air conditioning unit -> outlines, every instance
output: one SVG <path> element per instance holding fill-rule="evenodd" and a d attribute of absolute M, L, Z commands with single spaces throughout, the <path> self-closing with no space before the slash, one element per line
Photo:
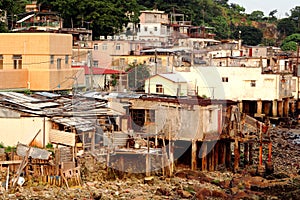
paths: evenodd
<path fill-rule="evenodd" d="M 124 40 L 126 36 L 122 35 L 118 38 L 121 40 Z"/>
<path fill-rule="evenodd" d="M 127 40 L 133 40 L 133 36 L 127 36 Z"/>
<path fill-rule="evenodd" d="M 120 38 L 120 36 L 114 36 L 115 41 L 116 40 L 119 40 Z"/>
<path fill-rule="evenodd" d="M 114 38 L 111 36 L 107 36 L 108 41 L 109 40 L 112 40 Z"/>
<path fill-rule="evenodd" d="M 104 40 L 105 38 L 105 36 L 100 36 L 100 40 Z"/>
<path fill-rule="evenodd" d="M 138 40 L 138 36 L 134 36 L 133 38 L 134 40 Z"/>

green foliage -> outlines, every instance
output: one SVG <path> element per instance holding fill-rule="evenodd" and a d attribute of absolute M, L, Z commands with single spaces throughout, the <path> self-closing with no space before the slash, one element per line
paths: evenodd
<path fill-rule="evenodd" d="M 129 68 L 126 70 L 128 74 L 128 84 L 129 88 L 133 89 L 134 90 L 143 90 L 145 83 L 145 79 L 149 78 L 150 76 L 150 71 L 148 67 L 142 64 L 132 64 L 134 65 L 129 65 Z"/>
<path fill-rule="evenodd" d="M 283 37 L 290 35 L 296 32 L 296 25 L 294 21 L 289 18 L 284 18 L 279 21 L 277 25 L 277 29 Z"/>
<path fill-rule="evenodd" d="M 46 146 L 47 149 L 52 149 L 53 148 L 53 144 L 52 143 L 48 143 Z"/>
<path fill-rule="evenodd" d="M 5 147 L 3 143 L 1 141 L 0 146 L 0 148 L 4 148 Z"/>
<path fill-rule="evenodd" d="M 243 44 L 248 45 L 254 46 L 260 44 L 261 44 L 263 36 L 263 35 L 262 31 L 254 27 L 248 26 L 238 26 L 233 34 L 233 37 L 237 39 L 239 38 L 239 36 L 241 37 Z M 241 31 L 241 33 L 238 32 Z"/>
<path fill-rule="evenodd" d="M 249 15 L 249 19 L 255 21 L 262 21 L 264 16 L 264 13 L 261 11 L 260 11 L 256 10 L 258 11 L 254 11 Z"/>
<path fill-rule="evenodd" d="M 293 41 L 288 41 L 290 42 L 286 42 L 281 45 L 281 49 L 284 51 L 296 51 L 297 49 L 297 43 Z"/>
<path fill-rule="evenodd" d="M 221 16 L 218 16 L 213 19 L 212 24 L 215 29 L 216 37 L 217 35 L 216 39 L 225 39 L 229 38 L 229 37 L 231 33 L 230 27 L 226 19 L 227 18 L 225 18 Z"/>
<path fill-rule="evenodd" d="M 14 151 L 15 147 L 11 146 L 7 146 L 6 148 L 5 146 L 5 152 L 8 152 L 6 153 Z"/>

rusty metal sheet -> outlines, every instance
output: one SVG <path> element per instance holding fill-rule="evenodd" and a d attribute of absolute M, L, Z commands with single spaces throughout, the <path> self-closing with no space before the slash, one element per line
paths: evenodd
<path fill-rule="evenodd" d="M 30 147 L 26 145 L 19 143 L 17 146 L 17 150 L 16 148 L 17 154 L 18 156 L 22 156 L 23 157 L 27 155 L 27 151 L 29 150 L 28 158 L 29 157 L 30 157 L 34 159 L 39 159 L 48 160 L 51 154 L 52 153 L 46 150 L 34 147 Z"/>

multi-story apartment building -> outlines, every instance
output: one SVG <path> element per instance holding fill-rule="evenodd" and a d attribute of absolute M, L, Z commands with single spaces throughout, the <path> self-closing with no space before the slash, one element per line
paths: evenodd
<path fill-rule="evenodd" d="M 19 89 L 24 90 L 26 89 L 38 91 L 43 91 L 66 90 L 72 89 L 72 86 L 76 84 L 78 86 L 84 84 L 84 73 L 82 69 L 71 69 L 72 51 L 72 35 L 68 34 L 40 33 L 2 33 L 0 37 L 0 80 L 1 78 L 0 87 L 1 90 L 14 90 Z"/>

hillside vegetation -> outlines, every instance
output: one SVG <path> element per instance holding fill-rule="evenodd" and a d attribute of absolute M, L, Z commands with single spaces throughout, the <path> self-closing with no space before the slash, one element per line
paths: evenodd
<path fill-rule="evenodd" d="M 242 38 L 244 44 L 253 45 L 263 44 L 264 45 L 280 45 L 285 37 L 293 34 L 300 33 L 300 6 L 293 8 L 289 11 L 285 11 L 288 15 L 284 19 L 276 19 L 277 10 L 274 10 L 269 13 L 264 13 L 258 9 L 250 14 L 245 14 L 245 8 L 241 5 L 230 3 L 226 0 L 37 0 L 41 4 L 40 8 L 46 9 L 59 12 L 64 20 L 64 27 L 79 27 L 92 28 L 94 39 L 98 39 L 100 35 L 110 35 L 122 32 L 124 28 L 129 22 L 138 23 L 138 18 L 141 10 L 158 9 L 170 13 L 185 14 L 185 21 L 192 21 L 192 25 L 201 25 L 213 27 L 216 35 L 216 39 L 233 39 Z M 24 12 L 25 5 L 32 1 L 24 0 L 2 0 L 0 3 L 0 10 L 7 10 L 8 20 L 14 21 L 21 17 Z M 8 31 L 2 22 L 0 29 L 1 32 Z"/>

